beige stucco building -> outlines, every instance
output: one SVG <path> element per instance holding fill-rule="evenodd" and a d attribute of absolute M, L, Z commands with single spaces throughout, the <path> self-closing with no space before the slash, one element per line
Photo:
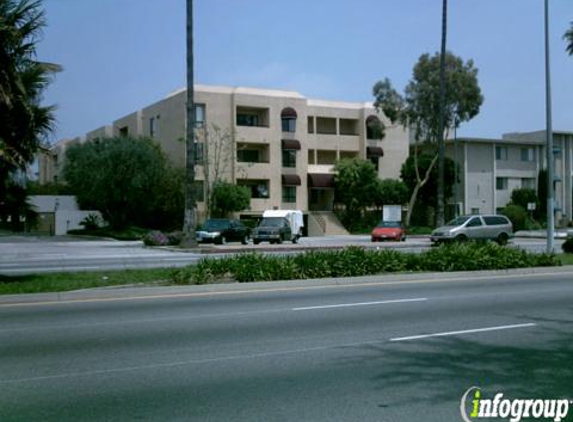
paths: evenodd
<path fill-rule="evenodd" d="M 408 130 L 401 126 L 393 125 L 369 103 L 337 102 L 309 99 L 296 92 L 274 90 L 196 85 L 195 90 L 198 165 L 197 174 L 199 198 L 198 209 L 201 217 L 205 215 L 209 187 L 217 178 L 249 187 L 252 194 L 250 209 L 241 214 L 259 214 L 268 209 L 301 209 L 310 217 L 308 224 L 322 226 L 323 232 L 331 219 L 329 213 L 332 209 L 334 196 L 333 183 L 334 179 L 333 166 L 338 159 L 356 157 L 370 160 L 375 164 L 380 178 L 399 178 L 400 169 L 408 154 Z M 58 181 L 66 148 L 73 143 L 89 141 L 103 136 L 146 136 L 155 139 L 176 166 L 185 166 L 186 90 L 182 89 L 169 95 L 164 99 L 116 120 L 109 125 L 91 131 L 82 137 L 61 141 L 39 160 L 39 182 Z M 385 135 L 382 140 L 378 128 L 381 121 L 386 127 Z"/>

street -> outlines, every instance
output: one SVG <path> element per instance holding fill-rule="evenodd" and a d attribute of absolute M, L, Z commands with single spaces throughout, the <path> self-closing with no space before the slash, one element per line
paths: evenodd
<path fill-rule="evenodd" d="M 308 249 L 339 248 L 352 245 L 379 248 L 397 248 L 405 252 L 419 252 L 432 246 L 428 237 L 409 237 L 406 242 L 383 242 L 371 243 L 369 235 L 351 235 L 347 236 L 303 237 L 298 244 L 270 245 L 266 243 L 258 245 L 251 244 L 244 246 L 239 243 L 224 245 L 207 245 L 203 248 L 207 253 L 200 253 L 145 247 L 141 241 L 84 240 L 65 237 L 32 237 L 20 236 L 0 237 L 0 275 L 17 275 L 52 272 L 87 271 L 134 268 L 180 267 L 195 263 L 204 256 L 222 256 L 229 253 L 238 253 L 246 251 L 268 253 L 296 253 Z M 545 252 L 546 239 L 515 238 L 510 246 L 518 246 L 530 251 Z M 555 239 L 555 251 L 560 254 L 563 240 Z"/>
<path fill-rule="evenodd" d="M 0 421 L 415 421 L 460 421 L 460 398 L 471 386 L 479 386 L 487 397 L 500 390 L 509 398 L 573 398 L 572 334 L 573 273 L 548 271 L 540 274 L 460 275 L 460 279 L 444 280 L 438 274 L 417 280 L 402 281 L 397 277 L 372 278 L 354 285 L 276 288 L 267 283 L 262 291 L 241 290 L 139 299 L 64 302 L 57 304 L 0 305 Z"/>

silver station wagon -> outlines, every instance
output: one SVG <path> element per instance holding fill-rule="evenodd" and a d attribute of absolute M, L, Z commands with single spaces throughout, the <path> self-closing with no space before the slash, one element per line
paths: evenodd
<path fill-rule="evenodd" d="M 449 222 L 444 226 L 438 228 L 433 231 L 430 238 L 432 242 L 462 241 L 469 240 L 493 240 L 497 242 L 501 245 L 507 244 L 508 240 L 513 237 L 513 229 L 511 221 L 505 216 L 501 215 L 468 215 L 459 217 Z"/>

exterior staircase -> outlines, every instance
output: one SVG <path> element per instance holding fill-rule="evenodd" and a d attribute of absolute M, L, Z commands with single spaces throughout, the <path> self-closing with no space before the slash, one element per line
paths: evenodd
<path fill-rule="evenodd" d="M 308 226 L 309 236 L 320 236 L 343 235 L 348 235 L 349 233 L 342 224 L 333 212 L 329 211 L 309 211 L 309 228 Z"/>

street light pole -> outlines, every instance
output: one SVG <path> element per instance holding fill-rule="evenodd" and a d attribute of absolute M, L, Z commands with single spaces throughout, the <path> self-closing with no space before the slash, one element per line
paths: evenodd
<path fill-rule="evenodd" d="M 546 148 L 547 170 L 547 253 L 554 253 L 554 167 L 553 144 L 552 119 L 551 96 L 550 71 L 549 33 L 549 19 L 548 0 L 545 0 L 545 5 L 544 9 L 545 15 L 545 62 L 546 84 Z"/>

